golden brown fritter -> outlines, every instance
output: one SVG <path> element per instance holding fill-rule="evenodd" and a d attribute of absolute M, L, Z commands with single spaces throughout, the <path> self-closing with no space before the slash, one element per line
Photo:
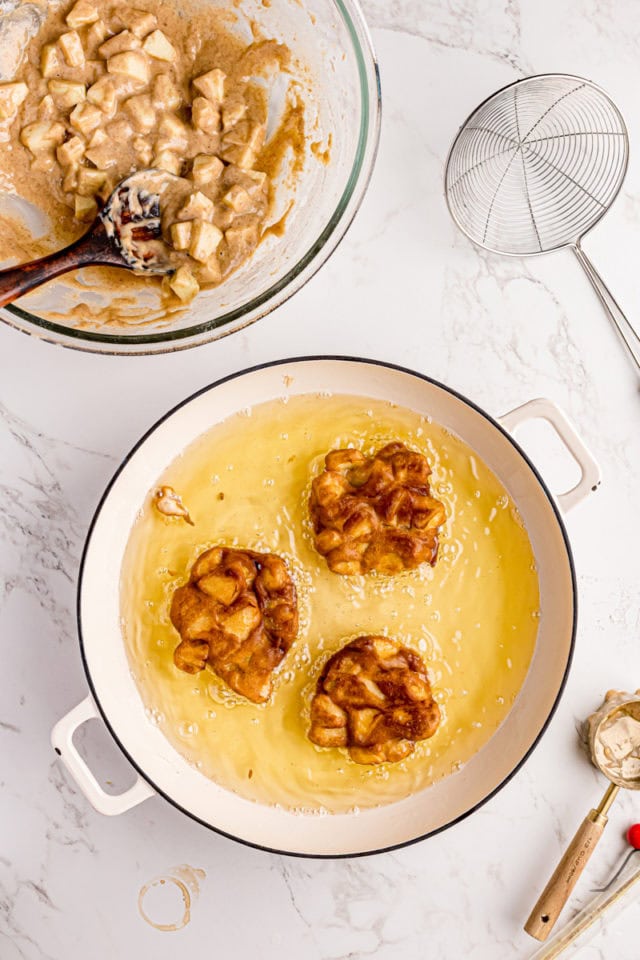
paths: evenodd
<path fill-rule="evenodd" d="M 430 738 L 436 731 L 440 721 L 440 711 L 433 697 L 424 662 L 415 652 L 386 637 L 364 636 L 350 642 L 328 660 L 318 681 L 311 707 L 311 725 L 308 738 L 322 747 L 347 747 L 353 761 L 365 764 L 399 761 L 414 751 L 415 741 Z"/>
<path fill-rule="evenodd" d="M 309 506 L 314 528 L 316 549 L 326 558 L 330 570 L 343 575 L 364 574 L 374 570 L 384 574 L 396 574 L 427 562 L 434 565 L 438 549 L 438 530 L 447 517 L 443 503 L 431 496 L 429 482 L 430 468 L 425 456 L 410 450 L 399 441 L 388 444 L 370 459 L 355 449 L 333 450 L 325 457 L 325 470 L 313 480 Z"/>
<path fill-rule="evenodd" d="M 170 610 L 171 621 L 182 638 L 174 653 L 175 666 L 192 675 L 208 666 L 236 692 L 255 702 L 267 701 L 272 691 L 272 673 L 284 658 L 297 634 L 298 626 L 297 596 L 295 586 L 284 561 L 274 554 L 261 554 L 252 551 L 215 547 L 200 555 L 193 565 L 189 581 L 175 591 Z"/>

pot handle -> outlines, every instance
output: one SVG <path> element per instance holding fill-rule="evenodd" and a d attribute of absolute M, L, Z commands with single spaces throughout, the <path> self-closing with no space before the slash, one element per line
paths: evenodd
<path fill-rule="evenodd" d="M 522 423 L 535 419 L 543 419 L 548 422 L 580 468 L 581 476 L 577 484 L 569 490 L 555 496 L 563 512 L 567 512 L 580 502 L 590 493 L 596 490 L 601 480 L 599 466 L 590 452 L 576 432 L 574 427 L 560 408 L 549 399 L 539 398 L 527 402 L 499 418 L 501 425 L 511 434 Z"/>
<path fill-rule="evenodd" d="M 91 719 L 100 718 L 100 713 L 89 695 L 60 720 L 54 727 L 51 734 L 51 741 L 55 751 L 81 791 L 97 811 L 105 815 L 119 815 L 154 795 L 155 791 L 139 775 L 133 786 L 123 793 L 114 796 L 104 791 L 73 743 L 74 733 L 82 724 Z"/>

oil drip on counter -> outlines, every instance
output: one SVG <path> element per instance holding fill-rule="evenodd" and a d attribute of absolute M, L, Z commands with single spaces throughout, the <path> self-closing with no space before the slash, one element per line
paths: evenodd
<path fill-rule="evenodd" d="M 191 909 L 200 892 L 200 883 L 207 877 L 204 870 L 184 864 L 173 868 L 165 874 L 157 877 L 142 886 L 138 896 L 138 909 L 141 917 L 151 926 L 160 931 L 167 932 L 175 932 L 186 926 L 191 918 Z"/>

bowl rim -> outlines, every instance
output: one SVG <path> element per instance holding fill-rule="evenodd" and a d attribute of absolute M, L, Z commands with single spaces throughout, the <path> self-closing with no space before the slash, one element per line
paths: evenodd
<path fill-rule="evenodd" d="M 341 196 L 320 234 L 285 275 L 260 294 L 216 318 L 179 329 L 145 334 L 110 334 L 57 324 L 29 312 L 14 303 L 0 311 L 0 319 L 21 332 L 52 343 L 84 351 L 115 355 L 140 355 L 173 352 L 222 338 L 250 326 L 285 302 L 306 284 L 331 256 L 348 230 L 362 202 L 371 178 L 378 150 L 381 121 L 381 90 L 378 63 L 368 27 L 358 0 L 331 0 L 340 14 L 350 36 L 356 60 L 361 100 L 360 125 L 354 158 L 349 176 Z"/>
<path fill-rule="evenodd" d="M 100 498 L 89 526 L 80 561 L 76 599 L 76 619 L 81 659 L 91 696 L 103 721 L 118 747 L 140 777 L 148 783 L 159 796 L 189 818 L 213 832 L 251 848 L 269 853 L 306 859 L 323 860 L 347 859 L 371 856 L 405 848 L 439 834 L 461 822 L 483 807 L 515 777 L 541 742 L 555 714 L 565 689 L 575 654 L 578 617 L 578 597 L 575 564 L 569 539 L 560 509 L 553 495 L 533 462 L 508 430 L 481 407 L 457 390 L 426 374 L 391 362 L 356 356 L 323 354 L 288 357 L 259 363 L 216 379 L 176 404 L 152 424 L 122 459 Z M 513 768 L 489 793 L 463 813 L 434 829 L 394 844 L 354 852 L 326 853 L 312 853 L 269 846 L 240 837 L 206 821 L 177 801 L 153 781 L 125 747 L 104 710 L 93 682 L 86 653 L 82 627 L 82 595 L 84 572 L 94 529 L 114 485 L 134 455 L 158 427 L 191 401 L 225 383 L 268 368 L 297 363 L 315 363 L 319 361 L 366 364 L 399 372 L 437 387 L 469 406 L 510 442 L 536 479 L 551 508 L 564 544 L 571 583 L 571 630 L 566 664 L 552 705 L 533 742 Z"/>

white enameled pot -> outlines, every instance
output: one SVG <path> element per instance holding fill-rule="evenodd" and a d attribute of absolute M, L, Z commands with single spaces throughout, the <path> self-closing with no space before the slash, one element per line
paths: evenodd
<path fill-rule="evenodd" d="M 104 814 L 119 814 L 157 793 L 204 825 L 249 844 L 280 852 L 311 856 L 343 856 L 379 852 L 431 835 L 473 812 L 511 778 L 539 740 L 560 698 L 571 660 L 576 626 L 576 590 L 572 558 L 561 516 L 599 485 L 599 468 L 562 413 L 548 400 L 534 400 L 496 420 L 454 391 L 415 372 L 379 362 L 348 358 L 316 357 L 272 363 L 236 374 L 207 387 L 162 418 L 129 454 L 108 487 L 93 520 L 84 551 L 78 592 L 78 621 L 82 654 L 91 694 L 57 724 L 52 735 L 54 748 L 93 806 Z M 541 609 L 538 638 L 528 675 L 512 710 L 490 741 L 458 772 L 401 802 L 361 812 L 318 817 L 253 803 L 219 787 L 187 763 L 149 718 L 131 674 L 120 627 L 119 590 L 121 563 L 135 517 L 149 490 L 180 450 L 213 425 L 244 408 L 288 394 L 328 391 L 387 400 L 425 414 L 463 439 L 495 473 L 517 505 L 531 541 L 539 574 Z M 581 469 L 580 481 L 570 490 L 554 497 L 510 433 L 522 421 L 541 417 L 549 422 Z M 104 792 L 73 744 L 73 732 L 85 721 L 100 715 L 139 775 L 134 787 L 117 797 Z"/>

